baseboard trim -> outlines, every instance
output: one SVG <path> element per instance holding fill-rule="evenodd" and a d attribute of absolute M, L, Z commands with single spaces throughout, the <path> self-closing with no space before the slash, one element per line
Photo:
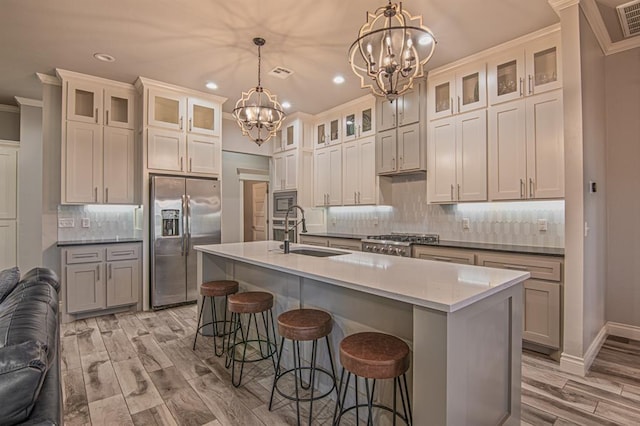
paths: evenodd
<path fill-rule="evenodd" d="M 627 338 L 640 341 L 640 327 L 619 323 L 609 321 L 606 325 L 608 330 L 608 334 L 619 337 Z"/>
<path fill-rule="evenodd" d="M 610 334 L 608 325 L 606 322 L 585 352 L 584 359 L 584 365 L 585 375 L 590 368 L 606 339 L 609 334 Z"/>
<path fill-rule="evenodd" d="M 562 371 L 577 375 L 584 377 L 586 373 L 584 358 L 578 357 L 564 353 L 562 353 L 560 359 L 560 368 Z"/>

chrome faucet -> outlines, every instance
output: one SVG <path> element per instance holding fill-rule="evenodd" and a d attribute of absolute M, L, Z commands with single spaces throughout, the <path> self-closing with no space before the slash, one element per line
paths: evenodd
<path fill-rule="evenodd" d="M 305 218 L 304 213 L 304 209 L 298 205 L 291 205 L 287 210 L 285 214 L 284 228 L 285 228 L 284 240 L 283 241 L 284 253 L 287 254 L 290 252 L 290 247 L 289 232 L 293 229 L 297 229 L 297 225 L 301 223 L 302 225 L 302 233 L 307 233 Z M 300 221 L 295 223 L 290 229 L 288 226 L 288 220 L 289 212 L 293 210 L 295 208 L 300 210 L 302 217 Z"/>

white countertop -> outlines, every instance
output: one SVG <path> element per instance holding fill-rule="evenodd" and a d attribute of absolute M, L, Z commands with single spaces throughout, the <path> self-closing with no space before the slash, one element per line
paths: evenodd
<path fill-rule="evenodd" d="M 340 251 L 348 254 L 330 257 L 316 257 L 291 253 L 285 255 L 280 247 L 282 243 L 278 241 L 263 241 L 259 242 L 235 243 L 195 246 L 196 250 L 206 253 L 296 275 L 385 297 L 416 305 L 447 312 L 453 312 L 502 290 L 518 284 L 531 276 L 528 272 L 523 272 L 467 265 L 461 265 L 442 262 L 344 250 L 326 249 L 334 251 Z M 322 249 L 317 247 L 300 244 L 292 244 L 291 248 L 303 247 L 311 249 Z"/>

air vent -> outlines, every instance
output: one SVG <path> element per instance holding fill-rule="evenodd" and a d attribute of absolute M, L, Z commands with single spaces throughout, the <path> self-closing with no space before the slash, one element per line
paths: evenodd
<path fill-rule="evenodd" d="M 285 68 L 283 67 L 276 67 L 268 73 L 270 75 L 281 79 L 285 79 L 289 77 L 289 76 L 293 74 L 293 71 Z"/>
<path fill-rule="evenodd" d="M 635 0 L 616 7 L 625 37 L 629 37 L 640 34 L 640 0 Z"/>

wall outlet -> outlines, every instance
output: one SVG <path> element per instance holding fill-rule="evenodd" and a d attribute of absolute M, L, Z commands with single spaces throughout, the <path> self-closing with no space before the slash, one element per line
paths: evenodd
<path fill-rule="evenodd" d="M 81 220 L 81 224 L 82 228 L 89 228 L 90 226 L 90 219 L 88 218 L 82 218 Z"/>
<path fill-rule="evenodd" d="M 337 219 L 335 216 L 331 218 L 331 221 L 332 225 L 336 225 L 337 221 Z"/>
<path fill-rule="evenodd" d="M 462 221 L 462 229 L 465 230 L 469 230 L 470 228 L 470 222 L 469 218 L 463 218 Z"/>
<path fill-rule="evenodd" d="M 542 232 L 546 232 L 548 228 L 548 223 L 546 219 L 538 219 L 538 230 Z"/>
<path fill-rule="evenodd" d="M 373 217 L 372 222 L 373 226 L 378 226 L 379 223 L 378 218 L 379 217 Z"/>
<path fill-rule="evenodd" d="M 73 228 L 74 226 L 74 219 L 72 218 L 59 218 L 58 221 L 58 227 L 61 228 Z"/>

